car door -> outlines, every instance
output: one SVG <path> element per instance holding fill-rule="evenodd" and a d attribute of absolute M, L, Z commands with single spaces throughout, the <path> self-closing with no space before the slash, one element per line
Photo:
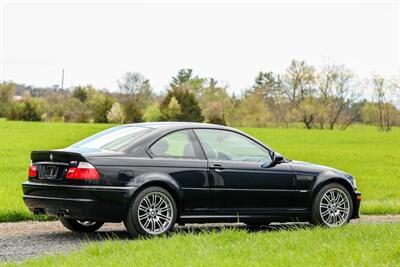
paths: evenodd
<path fill-rule="evenodd" d="M 208 163 L 211 189 L 214 199 L 214 208 L 220 212 L 229 214 L 236 213 L 249 213 L 263 211 L 279 210 L 288 209 L 291 205 L 292 197 L 295 192 L 294 188 L 295 178 L 293 170 L 288 163 L 284 163 L 273 165 L 269 165 L 272 161 L 270 151 L 256 142 L 244 135 L 232 131 L 216 129 L 195 129 L 196 134 L 208 159 Z"/>
<path fill-rule="evenodd" d="M 152 157 L 152 167 L 161 173 L 167 173 L 179 185 L 182 202 L 179 204 L 182 213 L 194 213 L 202 211 L 209 207 L 210 197 L 209 181 L 207 165 L 207 161 L 198 141 L 192 129 L 172 132 L 162 137 L 149 147 L 149 152 Z"/>

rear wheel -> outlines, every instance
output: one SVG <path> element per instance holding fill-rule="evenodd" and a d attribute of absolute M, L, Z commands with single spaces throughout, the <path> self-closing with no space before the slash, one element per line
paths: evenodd
<path fill-rule="evenodd" d="M 143 235 L 154 236 L 163 234 L 171 230 L 174 226 L 177 216 L 177 207 L 174 199 L 168 191 L 160 187 L 149 187 L 140 192 L 132 201 L 131 203 L 124 223 L 129 233 L 133 236 Z"/>
<path fill-rule="evenodd" d="M 344 225 L 350 221 L 353 210 L 353 204 L 351 196 L 349 192 L 343 185 L 336 183 L 330 183 L 321 188 L 315 197 L 312 208 L 312 216 L 311 221 L 313 224 L 331 227 L 338 227 Z"/>
<path fill-rule="evenodd" d="M 74 232 L 93 232 L 99 229 L 104 223 L 102 222 L 94 221 L 82 220 L 78 220 L 67 218 L 60 218 L 61 223 L 68 229 Z"/>

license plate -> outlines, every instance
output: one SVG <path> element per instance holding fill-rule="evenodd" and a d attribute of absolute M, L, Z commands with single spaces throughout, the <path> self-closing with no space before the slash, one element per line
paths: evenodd
<path fill-rule="evenodd" d="M 46 179 L 53 180 L 57 179 L 58 167 L 59 166 L 47 166 L 45 167 L 44 178 Z"/>

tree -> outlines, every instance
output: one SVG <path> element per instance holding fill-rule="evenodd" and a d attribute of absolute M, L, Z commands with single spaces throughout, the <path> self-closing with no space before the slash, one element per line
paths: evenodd
<path fill-rule="evenodd" d="M 173 119 L 180 121 L 185 121 L 202 122 L 204 119 L 200 108 L 195 95 L 196 94 L 200 95 L 202 86 L 204 79 L 196 77 L 192 77 L 192 70 L 185 69 L 179 71 L 177 76 L 172 78 L 171 87 L 168 91 L 164 99 L 161 103 L 160 108 L 161 112 L 165 115 L 168 120 L 172 119 L 169 113 L 169 105 L 172 98 L 175 98 L 178 103 L 180 107 L 180 114 Z"/>
<path fill-rule="evenodd" d="M 77 99 L 83 103 L 87 101 L 89 92 L 91 90 L 96 90 L 90 85 L 84 86 L 78 85 L 80 86 L 77 86 L 73 89 L 72 96 L 73 97 Z"/>
<path fill-rule="evenodd" d="M 0 117 L 6 117 L 9 113 L 11 109 L 13 100 L 13 96 L 15 95 L 15 86 L 13 83 L 9 83 L 3 82 L 5 83 L 0 83 Z"/>
<path fill-rule="evenodd" d="M 161 121 L 165 120 L 165 117 L 160 110 L 158 103 L 154 103 L 150 105 L 149 105 L 145 111 L 143 115 L 143 117 L 146 122 Z"/>
<path fill-rule="evenodd" d="M 212 78 L 207 81 L 207 84 L 204 88 L 202 94 L 199 98 L 198 102 L 206 121 L 210 123 L 220 124 L 222 125 L 226 125 L 226 111 L 229 107 L 230 103 L 231 103 L 230 98 L 226 91 L 225 87 L 218 86 L 217 82 Z"/>
<path fill-rule="evenodd" d="M 291 102 L 299 102 L 307 97 L 314 97 L 315 89 L 316 72 L 314 66 L 307 65 L 305 61 L 301 61 L 293 60 L 283 76 L 283 85 L 282 90 L 287 96 Z"/>
<path fill-rule="evenodd" d="M 108 121 L 107 117 L 107 113 L 112 107 L 115 101 L 115 99 L 111 96 L 106 93 L 99 91 L 94 91 L 89 94 L 89 99 L 87 102 L 88 109 L 89 109 L 94 122 L 97 123 L 105 123 Z"/>
<path fill-rule="evenodd" d="M 15 103 L 12 107 L 7 117 L 7 119 L 13 120 L 36 121 L 40 121 L 43 113 L 44 113 L 44 104 L 43 99 L 39 98 L 32 98 L 29 92 L 30 91 L 25 91 L 24 95 L 22 100 Z"/>
<path fill-rule="evenodd" d="M 245 93 L 244 97 L 235 108 L 235 112 L 239 115 L 235 124 L 239 126 L 252 127 L 266 127 L 271 120 L 271 115 L 265 102 L 263 99 L 262 91 L 258 90 L 249 90 Z"/>
<path fill-rule="evenodd" d="M 197 99 L 202 96 L 203 92 L 204 86 L 203 86 L 207 79 L 196 76 L 193 75 L 193 70 L 191 69 L 181 69 L 175 77 L 172 77 L 172 81 L 171 81 L 170 85 L 172 89 L 176 89 L 178 88 L 187 90 L 192 93 L 194 94 Z"/>
<path fill-rule="evenodd" d="M 374 92 L 374 97 L 377 104 L 378 118 L 378 127 L 379 131 L 383 131 L 386 132 L 391 131 L 391 128 L 394 123 L 393 114 L 395 110 L 394 106 L 390 104 L 389 89 L 386 80 L 382 76 L 374 75 L 371 80 L 373 92 Z"/>
<path fill-rule="evenodd" d="M 201 110 L 195 98 L 194 94 L 190 92 L 184 88 L 174 88 L 176 89 L 169 90 L 166 96 L 162 102 L 160 108 L 161 108 L 161 112 L 165 115 L 168 120 L 186 121 L 199 122 L 203 122 L 204 118 L 201 113 Z M 171 118 L 169 112 L 170 104 L 173 98 L 175 98 L 180 107 L 180 113 L 175 118 Z"/>
<path fill-rule="evenodd" d="M 318 109 L 314 106 L 317 102 L 312 98 L 315 98 L 316 89 L 315 86 L 316 76 L 316 72 L 314 67 L 306 64 L 305 61 L 299 61 L 293 60 L 283 76 L 282 92 L 288 97 L 289 101 L 294 109 L 296 109 L 296 114 L 298 114 L 299 118 L 305 125 L 307 129 L 312 128 L 312 125 L 318 111 Z"/>
<path fill-rule="evenodd" d="M 329 129 L 334 129 L 345 109 L 354 102 L 356 95 L 355 86 L 353 82 L 354 74 L 343 65 L 339 65 L 327 64 L 320 69 L 318 80 L 318 90 L 320 101 L 319 113 L 316 119 L 319 123 L 321 130 L 327 122 Z"/>
<path fill-rule="evenodd" d="M 76 122 L 85 123 L 90 122 L 90 116 L 91 118 L 90 110 L 88 110 L 87 105 L 86 105 L 76 98 L 70 98 L 64 103 L 63 104 L 63 111 L 65 120 L 69 122 Z"/>
<path fill-rule="evenodd" d="M 181 113 L 181 107 L 176 98 L 173 96 L 170 101 L 167 108 L 165 110 L 165 114 L 170 121 L 177 121 L 180 119 Z"/>
<path fill-rule="evenodd" d="M 193 70 L 191 69 L 180 69 L 178 72 L 177 76 L 173 77 L 172 78 L 171 86 L 172 88 L 181 86 L 182 85 L 190 81 L 193 77 L 192 78 Z"/>
<path fill-rule="evenodd" d="M 125 115 L 123 109 L 120 104 L 121 103 L 115 102 L 107 113 L 107 121 L 111 123 L 124 123 L 125 119 Z"/>
<path fill-rule="evenodd" d="M 124 107 L 127 122 L 138 122 L 142 121 L 143 111 L 153 100 L 153 95 L 149 80 L 145 78 L 142 74 L 133 72 L 126 72 L 118 82 L 119 87 L 122 95 L 120 100 Z"/>
<path fill-rule="evenodd" d="M 275 121 L 282 123 L 287 128 L 292 115 L 291 110 L 293 108 L 293 104 L 289 100 L 283 89 L 283 84 L 280 75 L 277 75 L 272 72 L 259 72 L 255 79 L 253 87 L 254 92 L 261 97 L 264 101 L 266 106 L 269 107 L 270 112 L 274 115 Z"/>

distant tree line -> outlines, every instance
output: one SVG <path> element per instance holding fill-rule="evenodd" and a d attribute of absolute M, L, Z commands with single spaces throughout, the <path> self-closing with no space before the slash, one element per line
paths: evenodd
<path fill-rule="evenodd" d="M 261 72 L 256 75 L 253 85 L 238 96 L 228 94 L 226 86 L 221 86 L 214 78 L 206 78 L 195 75 L 191 69 L 182 69 L 171 79 L 168 90 L 159 94 L 155 94 L 149 80 L 139 73 L 129 72 L 123 75 L 118 82 L 119 92 L 112 92 L 97 89 L 90 85 L 74 87 L 70 90 L 50 89 L 41 89 L 26 87 L 9 82 L 0 82 L 0 116 L 12 120 L 64 122 L 127 123 L 147 121 L 183 121 L 206 122 L 236 126 L 267 127 L 281 126 L 288 127 L 294 124 L 302 124 L 305 128 L 332 129 L 345 129 L 352 123 L 374 124 L 382 131 L 390 131 L 392 126 L 400 126 L 400 110 L 396 107 L 400 84 L 399 79 L 387 79 L 374 74 L 369 81 L 359 81 L 353 72 L 342 65 L 327 64 L 318 68 L 301 61 L 293 60 L 284 73 Z M 365 92 L 371 92 L 372 96 L 367 101 Z"/>

